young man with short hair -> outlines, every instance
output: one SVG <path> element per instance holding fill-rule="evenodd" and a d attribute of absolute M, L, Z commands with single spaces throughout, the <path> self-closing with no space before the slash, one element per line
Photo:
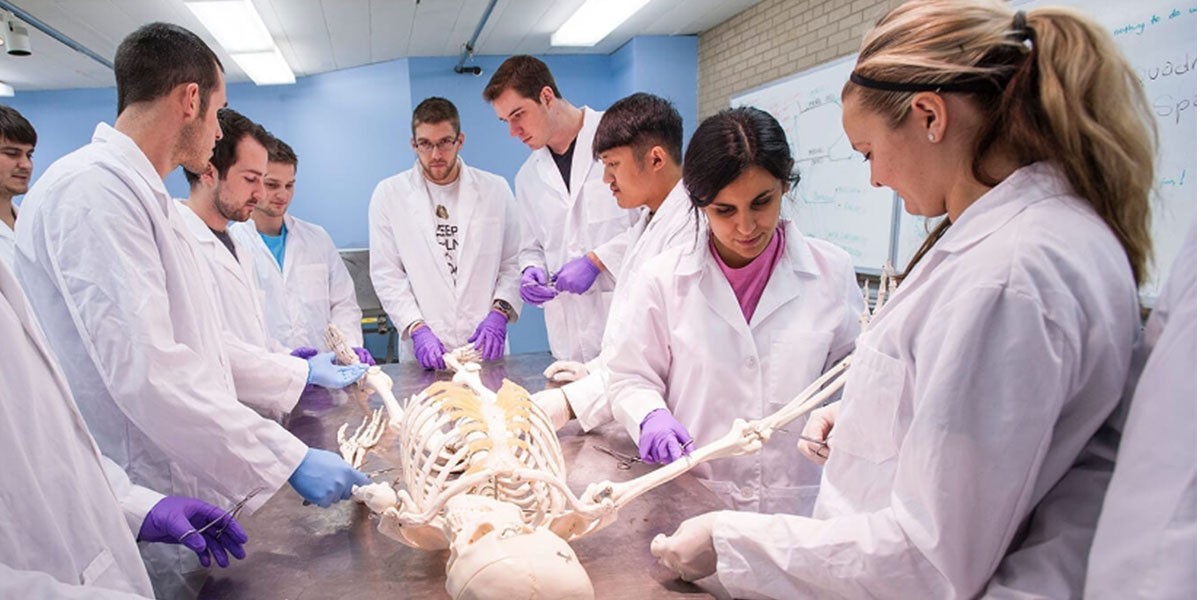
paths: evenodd
<path fill-rule="evenodd" d="M 115 125 L 98 124 L 91 143 L 53 163 L 27 195 L 17 225 L 16 272 L 100 450 L 127 471 L 133 482 L 169 494 L 195 497 L 225 508 L 247 497 L 246 510 L 258 510 L 286 481 L 304 497 L 324 506 L 349 495 L 352 486 L 368 480 L 334 453 L 310 448 L 280 426 L 241 404 L 233 381 L 247 367 L 232 358 L 213 291 L 215 285 L 163 181 L 180 164 L 195 172 L 206 170 L 216 140 L 221 136 L 216 111 L 226 103 L 223 69 L 214 52 L 194 33 L 173 24 L 151 23 L 130 34 L 119 44 L 114 61 L 118 104 Z M 152 546 L 142 549 L 159 597 L 194 594 L 207 576 L 191 551 L 164 554 Z"/>
<path fill-rule="evenodd" d="M 465 141 L 456 107 L 445 98 L 433 97 L 423 100 L 413 112 L 411 143 L 418 161 L 411 169 L 383 180 L 374 191 L 369 208 L 371 280 L 385 310 L 412 343 L 412 354 L 425 369 L 444 369 L 443 353 L 471 343 L 487 361 L 504 356 L 508 323 L 517 321 L 521 307 L 517 264 L 521 232 L 515 203 L 504 178 L 466 165 L 457 153 Z"/>
<path fill-rule="evenodd" d="M 330 352 L 325 340 L 327 324 L 335 324 L 359 355 L 361 362 L 374 365 L 374 359 L 362 348 L 362 312 L 357 302 L 353 280 L 329 234 L 320 226 L 295 217 L 288 213 L 295 191 L 298 157 L 290 146 L 278 138 L 273 138 L 268 146 L 268 164 L 263 180 L 265 195 L 254 205 L 249 221 L 233 223 L 228 230 L 243 252 L 242 261 L 252 264 L 257 286 L 264 294 L 263 308 L 267 332 L 274 341 L 288 348 L 306 347 Z"/>
<path fill-rule="evenodd" d="M 508 58 L 497 70 L 484 90 L 484 99 L 490 103 L 498 118 L 508 124 L 510 134 L 530 147 L 532 152 L 519 171 L 515 179 L 516 197 L 522 216 L 523 244 L 519 260 L 522 272 L 521 295 L 526 302 L 544 307 L 550 350 L 557 360 L 587 361 L 598 355 L 604 326 L 612 296 L 614 281 L 609 269 L 620 265 L 625 248 L 623 233 L 633 224 L 637 214 L 619 207 L 602 179 L 602 171 L 592 153 L 592 139 L 602 114 L 587 107 L 578 108 L 563 98 L 548 67 L 536 57 L 520 55 Z"/>
<path fill-rule="evenodd" d="M 267 157 L 266 146 L 274 143 L 274 138 L 261 126 L 231 109 L 223 109 L 217 114 L 224 137 L 217 141 L 208 168 L 200 172 L 184 169 L 190 185 L 189 200 L 177 206 L 188 228 L 194 235 L 213 277 L 218 306 L 228 332 L 233 335 L 234 359 L 244 367 L 244 372 L 235 374 L 235 383 L 242 401 L 269 418 L 279 418 L 292 411 L 307 383 L 339 388 L 357 379 L 363 367 L 341 367 L 332 364 L 333 354 L 318 356 L 316 351 L 288 355 L 289 349 L 269 337 L 254 275 L 254 260 L 249 249 L 238 245 L 228 231 L 229 222 L 244 222 L 263 197 Z"/>
<path fill-rule="evenodd" d="M 692 204 L 682 184 L 683 129 L 681 116 L 668 100 L 646 93 L 636 93 L 614 103 L 600 119 L 591 148 L 603 165 L 603 178 L 621 208 L 637 211 L 638 221 L 625 234 L 626 251 L 614 274 L 616 281 L 612 304 L 605 327 L 600 355 L 587 363 L 559 360 L 545 370 L 546 377 L 569 384 L 535 393 L 534 398 L 549 414 L 558 428 L 575 416 L 585 432 L 613 419 L 606 392 L 609 371 L 606 365 L 629 310 L 637 309 L 627 304 L 629 284 L 646 262 L 666 250 L 687 243 L 698 243 L 704 224 L 702 216 L 693 217 Z"/>
<path fill-rule="evenodd" d="M 0 105 L 0 260 L 12 269 L 15 250 L 15 235 L 14 231 L 17 211 L 12 198 L 27 193 L 33 166 L 32 158 L 37 141 L 37 134 L 32 125 L 17 111 L 11 107 Z"/>

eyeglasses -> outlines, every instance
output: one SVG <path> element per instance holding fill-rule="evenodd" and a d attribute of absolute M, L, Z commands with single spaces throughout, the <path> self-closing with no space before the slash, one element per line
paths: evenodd
<path fill-rule="evenodd" d="M 446 137 L 436 142 L 431 142 L 424 139 L 418 140 L 412 145 L 420 152 L 425 153 L 429 153 L 436 149 L 444 152 L 452 149 L 459 142 L 459 135 L 451 137 Z"/>

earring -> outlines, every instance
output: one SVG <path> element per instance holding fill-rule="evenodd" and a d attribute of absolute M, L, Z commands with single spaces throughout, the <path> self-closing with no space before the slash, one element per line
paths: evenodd
<path fill-rule="evenodd" d="M 930 142 L 934 142 L 935 140 L 935 138 L 934 133 L 930 132 L 928 134 L 928 139 Z"/>

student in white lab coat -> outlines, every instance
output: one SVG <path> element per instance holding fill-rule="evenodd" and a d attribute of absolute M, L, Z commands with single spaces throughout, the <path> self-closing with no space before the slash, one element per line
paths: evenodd
<path fill-rule="evenodd" d="M 275 139 L 259 125 L 233 110 L 228 108 L 219 110 L 218 119 L 223 135 L 216 143 L 207 168 L 200 172 L 184 169 L 190 188 L 189 200 L 177 206 L 185 222 L 196 239 L 216 284 L 219 311 L 231 336 L 232 357 L 255 381 L 249 382 L 234 378 L 242 401 L 269 418 L 279 418 L 293 409 L 307 383 L 316 383 L 325 387 L 339 388 L 358 380 L 366 365 L 334 366 L 332 352 L 321 355 L 299 348 L 292 357 L 288 349 L 268 335 L 261 298 L 254 276 L 254 258 L 251 250 L 235 241 L 228 229 L 228 222 L 246 222 L 255 205 L 263 199 L 268 147 Z M 248 386 L 269 391 L 265 398 L 245 391 Z M 329 370 L 336 376 L 331 381 L 319 377 Z"/>
<path fill-rule="evenodd" d="M 135 541 L 182 543 L 197 554 L 206 567 L 214 558 L 220 566 L 228 565 L 228 554 L 243 559 L 246 536 L 240 525 L 221 509 L 193 498 L 167 497 L 132 483 L 119 467 L 99 453 L 29 305 L 7 265 L 0 263 L 0 340 L 5 346 L 4 360 L 0 361 L 0 379 L 3 383 L 0 406 L 5 432 L 0 437 L 0 447 L 6 459 L 1 495 L 5 498 L 0 537 L 0 598 L 112 598 L 153 597 L 153 590 Z M 202 534 L 193 533 L 215 520 L 223 521 Z M 228 527 L 220 537 L 215 535 L 220 527 Z"/>
<path fill-rule="evenodd" d="M 520 235 L 517 208 L 504 178 L 466 165 L 457 154 L 465 140 L 455 105 L 442 97 L 425 98 L 413 111 L 411 142 L 418 162 L 410 169 L 379 182 L 369 206 L 371 279 L 382 306 L 412 344 L 412 355 L 425 369 L 444 369 L 443 353 L 470 343 L 480 351 L 484 360 L 495 360 L 505 355 L 507 326 L 518 319 L 520 310 L 518 258 Z"/>
<path fill-rule="evenodd" d="M 749 598 L 894 597 L 898 598 L 1079 597 L 1083 592 L 1084 564 L 1111 467 L 1113 432 L 1104 425 L 1119 401 L 1139 327 L 1136 287 L 1145 277 L 1150 242 L 1148 221 L 1154 150 L 1147 124 L 1153 122 L 1137 78 L 1106 30 L 1075 11 L 1048 7 L 1018 13 L 1000 0 L 914 0 L 889 11 L 866 36 L 842 98 L 847 139 L 871 164 L 871 184 L 895 189 L 910 214 L 947 217 L 912 261 L 897 290 L 859 338 L 836 418 L 810 419 L 831 446 L 813 518 L 717 512 L 686 520 L 670 538 L 656 540 L 651 551 L 687 579 L 715 573 L 732 596 Z"/>
<path fill-rule="evenodd" d="M 853 348 L 863 304 L 849 255 L 835 245 L 803 236 L 793 224 L 779 219 L 780 206 L 795 178 L 787 136 L 772 115 L 753 107 L 724 111 L 703 121 L 691 138 L 683 165 L 683 182 L 693 205 L 708 218 L 707 235 L 698 243 L 674 247 L 649 261 L 630 285 L 628 304 L 610 364 L 609 396 L 614 417 L 627 428 L 645 462 L 667 463 L 727 433 L 736 418 L 755 419 L 775 412 Z M 777 432 L 759 454 L 705 464 L 692 471 L 733 509 L 810 514 L 821 470 L 794 455 L 799 425 L 790 432 Z"/>
<path fill-rule="evenodd" d="M 1104 501 L 1088 561 L 1085 598 L 1124 599 L 1197 598 L 1196 477 L 1197 374 L 1196 369 L 1197 296 L 1196 227 L 1194 223 L 1150 314 L 1128 381 L 1132 396 L 1122 433 L 1116 464 Z"/>
<path fill-rule="evenodd" d="M 15 237 L 14 228 L 18 210 L 13 203 L 13 197 L 27 192 L 33 166 L 32 158 L 37 141 L 37 134 L 32 125 L 17 111 L 11 107 L 0 105 L 0 262 L 12 268 L 15 250 Z"/>
<path fill-rule="evenodd" d="M 645 263 L 667 249 L 686 244 L 701 244 L 701 227 L 707 232 L 707 225 L 693 217 L 694 211 L 682 183 L 683 133 L 682 118 L 669 100 L 639 92 L 617 101 L 603 114 L 593 141 L 593 151 L 604 166 L 604 178 L 620 207 L 638 211 L 639 219 L 627 232 L 627 249 L 619 267 L 612 271 L 616 283 L 600 356 L 585 364 L 572 361 L 556 361 L 546 369 L 546 376 L 555 381 L 570 381 L 566 386 L 539 391 L 532 396 L 548 413 L 559 428 L 570 418 L 577 418 L 584 432 L 613 420 L 606 391 L 610 373 L 606 363 L 615 349 L 615 339 L 627 329 L 626 309 L 630 282 Z"/>
<path fill-rule="evenodd" d="M 219 133 L 216 111 L 225 103 L 224 77 L 219 60 L 197 35 L 172 24 L 153 23 L 137 29 L 121 42 L 114 57 L 118 102 L 116 125 L 98 124 L 91 143 L 52 164 L 26 197 L 17 227 L 16 272 L 62 368 L 81 413 L 102 452 L 121 466 L 135 483 L 174 495 L 193 496 L 225 508 L 259 490 L 245 505 L 254 512 L 287 481 L 304 497 L 324 506 L 349 496 L 352 486 L 368 479 L 331 452 L 310 448 L 280 426 L 239 403 L 234 373 L 246 369 L 226 349 L 211 276 L 162 179 L 178 165 L 204 171 Z M 159 595 L 177 596 L 204 576 L 180 582 L 179 575 L 198 566 L 192 553 L 166 555 L 144 550 Z"/>
<path fill-rule="evenodd" d="M 587 107 L 577 108 L 563 98 L 548 67 L 536 57 L 520 55 L 507 58 L 492 76 L 483 94 L 501 120 L 508 124 L 510 134 L 533 150 L 515 177 L 516 199 L 522 216 L 521 295 L 525 302 L 544 308 L 550 350 L 556 359 L 584 362 L 598 356 L 615 283 L 611 270 L 621 264 L 627 241 L 623 234 L 636 221 L 637 212 L 619 207 L 603 179 L 603 172 L 592 152 L 593 137 L 602 114 Z"/>
<path fill-rule="evenodd" d="M 268 166 L 263 180 L 265 195 L 254 207 L 249 221 L 230 225 L 229 231 L 236 244 L 251 256 L 241 256 L 242 261 L 252 262 L 257 286 L 263 295 L 262 306 L 269 336 L 286 348 L 309 347 L 329 351 L 325 339 L 326 326 L 331 323 L 339 327 L 364 364 L 374 364 L 373 358 L 362 347 L 362 312 L 357 303 L 353 281 L 329 234 L 322 227 L 287 214 L 295 191 L 298 158 L 290 146 L 276 137 L 268 148 Z"/>

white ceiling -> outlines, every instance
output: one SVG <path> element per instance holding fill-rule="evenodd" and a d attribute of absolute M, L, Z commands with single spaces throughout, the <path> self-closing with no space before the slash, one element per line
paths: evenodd
<path fill-rule="evenodd" d="M 252 0 L 297 77 L 412 56 L 456 56 L 471 36 L 489 0 Z M 476 55 L 571 53 L 612 53 L 636 35 L 698 34 L 756 4 L 760 0 L 653 0 L 594 48 L 550 48 L 550 35 L 584 0 L 499 0 L 475 45 Z M 248 80 L 180 0 L 12 0 L 13 4 L 110 61 L 121 39 L 140 25 L 155 21 L 174 22 L 194 31 L 218 51 L 231 82 Z M 114 86 L 111 70 L 29 26 L 33 54 L 22 58 L 0 53 L 0 79 L 19 91 Z"/>

